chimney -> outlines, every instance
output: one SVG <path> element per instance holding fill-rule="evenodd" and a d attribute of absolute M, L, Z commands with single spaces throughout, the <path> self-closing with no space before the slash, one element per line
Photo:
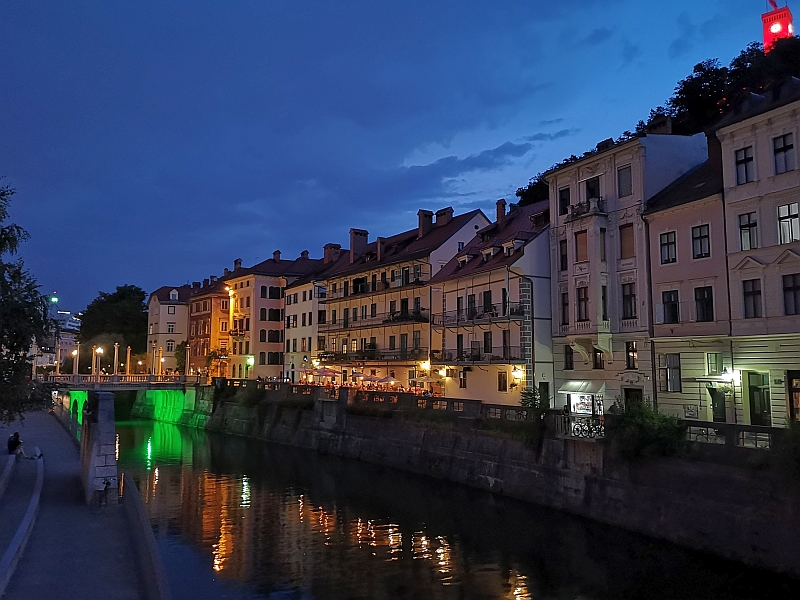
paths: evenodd
<path fill-rule="evenodd" d="M 721 145 L 713 131 L 706 132 L 707 144 L 707 150 L 709 163 L 712 165 L 718 166 L 721 171 L 722 159 Z"/>
<path fill-rule="evenodd" d="M 607 139 L 600 142 L 596 145 L 596 151 L 600 152 L 611 149 L 614 145 L 614 141 L 612 137 Z"/>
<path fill-rule="evenodd" d="M 356 258 L 362 254 L 363 254 L 366 249 L 368 242 L 368 231 L 352 228 L 350 230 L 350 263 L 353 264 Z"/>
<path fill-rule="evenodd" d="M 234 271 L 241 269 L 242 263 L 242 259 L 239 258 L 234 260 Z"/>
<path fill-rule="evenodd" d="M 436 219 L 435 224 L 439 226 L 445 225 L 452 220 L 454 212 L 452 207 L 448 207 L 443 209 L 438 210 L 435 215 Z"/>
<path fill-rule="evenodd" d="M 195 289 L 199 289 L 201 284 L 199 283 L 201 282 L 192 282 L 192 288 Z"/>
<path fill-rule="evenodd" d="M 273 261 L 278 262 L 280 261 L 281 254 L 280 250 L 277 250 L 273 252 Z"/>
<path fill-rule="evenodd" d="M 230 272 L 228 268 L 224 268 L 224 276 L 227 276 Z"/>
<path fill-rule="evenodd" d="M 211 275 L 210 278 L 210 279 L 211 284 L 215 284 L 218 279 L 219 278 L 215 275 Z"/>
<path fill-rule="evenodd" d="M 385 252 L 385 238 L 381 237 L 378 237 L 376 242 L 377 252 L 377 259 L 378 261 L 382 260 L 383 256 Z"/>
<path fill-rule="evenodd" d="M 205 288 L 209 286 L 210 282 L 210 280 L 208 279 L 204 279 L 203 282 L 203 287 Z"/>
<path fill-rule="evenodd" d="M 432 229 L 433 225 L 433 219 L 434 213 L 428 210 L 420 209 L 418 212 L 418 238 L 422 238 Z"/>
<path fill-rule="evenodd" d="M 341 248 L 340 244 L 329 243 L 324 246 L 323 251 L 323 264 L 328 264 L 336 261 L 339 259 Z"/>
<path fill-rule="evenodd" d="M 309 255 L 309 251 L 307 250 L 303 250 L 302 252 L 301 250 L 300 257 L 298 258 L 304 259 L 308 259 Z"/>
<path fill-rule="evenodd" d="M 498 227 L 502 226 L 506 215 L 506 203 L 505 199 L 500 198 L 496 203 L 496 223 Z"/>

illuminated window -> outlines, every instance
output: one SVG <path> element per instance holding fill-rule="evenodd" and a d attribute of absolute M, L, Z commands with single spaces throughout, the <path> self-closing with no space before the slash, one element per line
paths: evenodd
<path fill-rule="evenodd" d="M 626 342 L 626 369 L 638 369 L 638 358 L 637 341 Z"/>
<path fill-rule="evenodd" d="M 798 202 L 789 204 L 778 207 L 778 218 L 779 240 L 779 244 L 785 244 L 800 240 L 800 219 L 798 213 Z"/>

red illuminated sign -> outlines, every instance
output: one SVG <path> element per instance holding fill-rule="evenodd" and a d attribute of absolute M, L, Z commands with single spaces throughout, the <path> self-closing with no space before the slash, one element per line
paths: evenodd
<path fill-rule="evenodd" d="M 792 37 L 794 32 L 793 27 L 793 18 L 791 12 L 787 6 L 779 8 L 774 0 L 769 0 L 770 4 L 774 10 L 762 15 L 763 33 L 763 41 L 764 49 L 767 53 L 778 39 Z"/>

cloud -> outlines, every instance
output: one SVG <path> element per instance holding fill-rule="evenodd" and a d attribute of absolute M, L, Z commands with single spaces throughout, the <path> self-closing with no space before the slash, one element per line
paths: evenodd
<path fill-rule="evenodd" d="M 693 23 L 688 12 L 681 12 L 677 18 L 677 23 L 679 34 L 668 46 L 668 55 L 672 58 L 676 58 L 686 54 L 695 48 L 695 46 L 702 42 L 716 37 L 721 31 L 730 26 L 729 22 L 729 16 L 725 14 L 715 14 L 710 18 L 698 24 Z"/>
<path fill-rule="evenodd" d="M 572 135 L 573 135 L 579 131 L 579 129 L 563 129 L 553 133 L 547 133 L 541 132 L 523 137 L 522 139 L 527 142 L 542 141 L 551 141 Z"/>
<path fill-rule="evenodd" d="M 547 126 L 556 124 L 560 123 L 564 121 L 564 118 L 555 118 L 557 119 L 545 120 L 539 121 L 539 125 L 542 126 Z"/>
<path fill-rule="evenodd" d="M 598 28 L 593 30 L 586 36 L 580 40 L 580 45 L 596 46 L 605 42 L 611 38 L 613 34 L 613 31 L 607 28 Z"/>
<path fill-rule="evenodd" d="M 623 40 L 621 53 L 623 58 L 621 68 L 630 64 L 642 54 L 642 51 L 640 45 L 634 43 L 627 39 Z"/>

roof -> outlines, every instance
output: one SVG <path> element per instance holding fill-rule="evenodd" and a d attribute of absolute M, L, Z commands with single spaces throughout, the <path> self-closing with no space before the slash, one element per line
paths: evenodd
<path fill-rule="evenodd" d="M 223 294 L 227 295 L 225 288 L 227 285 L 225 279 L 217 279 L 213 282 L 206 284 L 207 280 L 203 282 L 203 285 L 199 287 L 193 287 L 191 291 L 191 295 L 193 298 L 213 294 Z"/>
<path fill-rule="evenodd" d="M 707 198 L 723 192 L 723 171 L 721 159 L 718 157 L 709 159 L 690 170 L 649 199 L 643 214 L 647 215 Z"/>
<path fill-rule="evenodd" d="M 426 258 L 444 243 L 453 235 L 478 215 L 485 217 L 480 208 L 472 211 L 453 217 L 443 224 L 433 226 L 424 236 L 420 237 L 416 228 L 382 239 L 383 247 L 381 254 L 381 260 L 377 260 L 377 241 L 367 244 L 365 249 L 351 265 L 348 252 L 343 251 L 334 268 L 326 272 L 326 277 L 335 277 L 357 273 L 366 270 L 371 270 L 397 263 Z"/>
<path fill-rule="evenodd" d="M 163 286 L 151 293 L 148 299 L 148 304 L 154 298 L 158 299 L 161 304 L 186 304 L 191 294 L 191 286 L 185 284 L 181 286 Z M 170 297 L 171 290 L 177 290 L 178 294 L 178 300 L 171 300 Z"/>
<path fill-rule="evenodd" d="M 715 131 L 778 108 L 800 99 L 800 78 L 790 77 L 786 80 L 773 86 L 763 94 L 748 93 L 744 99 L 735 105 L 734 109 L 721 119 L 714 127 Z"/>
<path fill-rule="evenodd" d="M 224 281 L 227 281 L 250 275 L 263 275 L 277 277 L 297 277 L 305 275 L 319 268 L 323 263 L 323 259 L 312 259 L 300 257 L 293 260 L 276 259 L 272 258 L 263 261 L 249 268 L 242 268 L 236 269 L 224 276 Z"/>
<path fill-rule="evenodd" d="M 296 279 L 286 286 L 287 289 L 298 287 L 317 281 L 324 280 L 332 272 L 338 268 L 341 261 L 346 261 L 349 265 L 349 249 L 339 249 L 340 255 L 338 260 L 324 264 L 324 262 L 314 270 L 303 276 Z"/>
<path fill-rule="evenodd" d="M 476 274 L 510 266 L 520 258 L 520 254 L 516 251 L 509 256 L 500 251 L 486 261 L 481 258 L 472 258 L 459 267 L 459 257 L 470 255 L 481 257 L 481 250 L 500 246 L 504 243 L 520 239 L 526 244 L 547 229 L 549 218 L 540 223 L 534 223 L 532 216 L 540 214 L 544 214 L 548 211 L 549 201 L 545 200 L 527 206 L 514 208 L 505 216 L 502 224 L 493 223 L 479 231 L 467 245 L 432 277 L 428 284 L 435 284 L 454 279 L 471 276 Z"/>

